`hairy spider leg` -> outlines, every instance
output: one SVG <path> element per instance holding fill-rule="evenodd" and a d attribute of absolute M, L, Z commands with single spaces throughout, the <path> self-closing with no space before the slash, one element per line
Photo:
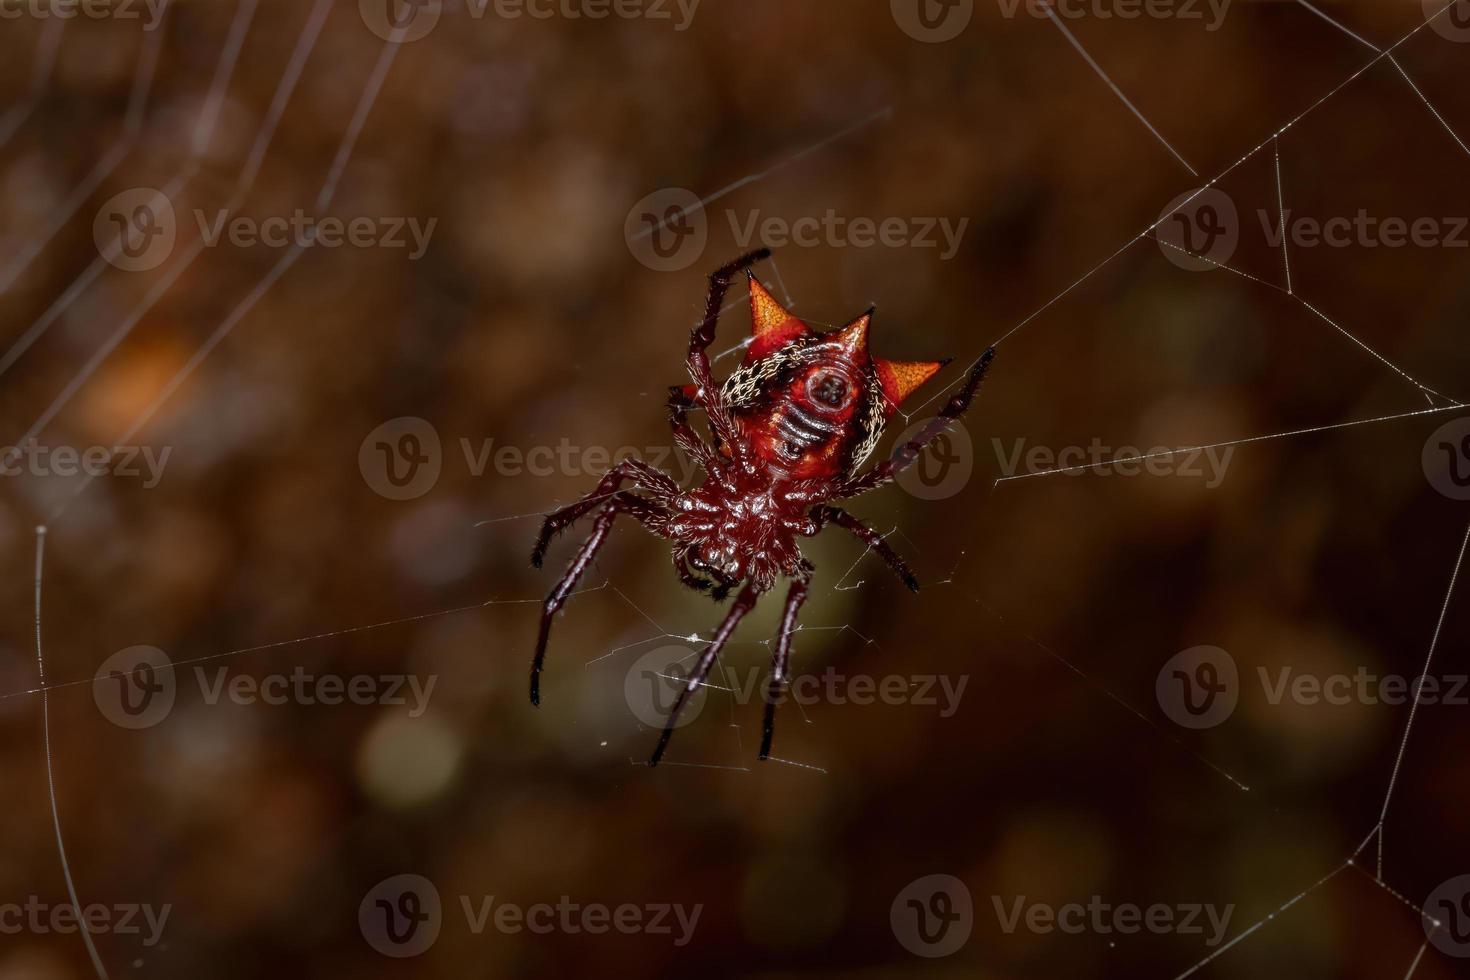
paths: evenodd
<path fill-rule="evenodd" d="M 679 716 L 687 700 L 705 681 L 720 652 L 741 620 L 755 605 L 760 593 L 753 583 L 748 582 L 742 589 L 708 645 L 701 655 L 687 681 L 681 689 L 669 714 L 668 720 L 648 763 L 650 767 L 657 766 L 671 738 Z"/>
<path fill-rule="evenodd" d="M 916 577 L 903 560 L 892 548 L 881 534 L 850 513 L 836 506 L 822 505 L 812 509 L 811 515 L 816 522 L 819 531 L 829 522 L 847 530 L 870 547 L 886 563 L 911 591 L 919 592 L 919 584 Z"/>
<path fill-rule="evenodd" d="M 808 562 L 802 576 L 792 580 L 785 603 L 766 698 L 759 760 L 769 759 L 774 732 L 774 723 L 777 700 L 789 677 L 789 663 L 792 635 L 796 630 L 799 610 L 807 598 L 812 568 Z M 834 506 L 822 505 L 813 509 L 811 513 L 819 531 L 830 523 L 846 529 L 873 549 L 911 590 L 917 592 L 919 586 L 916 578 L 906 564 L 879 533 L 846 511 Z"/>
<path fill-rule="evenodd" d="M 761 745 L 758 758 L 763 761 L 769 758 L 773 738 L 776 704 L 782 688 L 787 682 L 792 635 L 795 631 L 798 613 L 808 594 L 811 567 L 808 563 L 801 577 L 793 579 L 785 601 L 766 697 Z"/>
<path fill-rule="evenodd" d="M 565 574 L 544 601 L 536 649 L 530 674 L 530 701 L 535 706 L 540 706 L 539 682 L 554 618 L 576 586 L 577 582 L 603 546 L 616 516 L 623 512 L 634 517 L 655 533 L 661 533 L 657 525 L 660 520 L 668 516 L 660 507 L 627 491 L 616 493 L 595 519 L 593 529 L 571 562 Z"/>
<path fill-rule="evenodd" d="M 914 462 L 926 446 L 940 435 L 950 424 L 967 410 L 995 354 L 995 349 L 991 346 L 981 357 L 972 370 L 963 388 L 948 401 L 941 412 L 927 423 L 915 437 L 902 445 L 892 457 L 879 463 L 871 469 L 841 485 L 833 495 L 834 498 L 851 497 L 891 483 L 896 475 Z"/>
<path fill-rule="evenodd" d="M 713 471 L 717 465 L 713 449 L 702 440 L 688 421 L 688 410 L 696 406 L 683 391 L 683 386 L 673 386 L 667 403 L 668 419 L 677 446 L 687 454 L 703 469 L 708 473 Z"/>
<path fill-rule="evenodd" d="M 691 332 L 687 363 L 689 373 L 695 387 L 694 398 L 705 411 L 713 435 L 718 445 L 727 446 L 736 459 L 748 467 L 745 449 L 737 437 L 735 422 L 728 409 L 721 402 L 719 392 L 713 384 L 707 349 L 713 342 L 724 300 L 733 276 L 770 256 L 769 248 L 761 248 L 737 259 L 711 273 L 704 316 Z"/>
<path fill-rule="evenodd" d="M 594 489 L 572 504 L 548 515 L 542 526 L 531 557 L 532 566 L 540 568 L 552 539 L 617 492 L 624 482 L 631 479 L 639 486 L 653 493 L 663 502 L 678 494 L 680 488 L 671 477 L 641 460 L 627 457 L 605 473 Z"/>

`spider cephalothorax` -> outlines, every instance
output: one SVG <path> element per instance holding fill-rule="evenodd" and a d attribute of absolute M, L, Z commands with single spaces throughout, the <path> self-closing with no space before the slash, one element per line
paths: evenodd
<path fill-rule="evenodd" d="M 598 510 L 593 530 L 544 606 L 531 677 L 531 702 L 539 704 L 539 679 L 553 618 L 605 540 L 615 516 L 627 513 L 653 532 L 674 541 L 674 566 L 684 584 L 723 600 L 738 586 L 736 599 L 680 691 L 649 765 L 660 760 L 685 701 L 703 682 L 737 624 L 780 576 L 791 580 L 767 694 L 760 759 L 769 757 L 776 701 L 786 678 L 792 633 L 813 569 L 799 551 L 799 538 L 817 534 L 829 523 L 844 527 L 875 550 L 912 590 L 918 581 L 879 534 L 830 502 L 885 485 L 968 406 L 994 353 L 988 349 L 941 412 L 889 458 L 858 475 L 900 402 L 948 362 L 895 362 L 870 357 L 867 339 L 872 309 L 839 330 L 818 334 L 780 305 L 752 274 L 749 278 L 753 335 L 741 366 L 716 390 L 707 353 L 730 279 L 770 254 L 760 249 L 712 273 L 705 315 L 691 337 L 687 364 L 693 383 L 673 388 L 668 406 L 676 442 L 708 474 L 700 486 L 684 491 L 668 475 L 638 460 L 627 460 L 610 470 L 591 493 L 546 519 L 532 555 L 538 568 L 553 536 L 593 510 Z M 701 439 L 687 419 L 690 409 L 705 410 L 712 444 Z M 630 480 L 645 496 L 619 489 Z"/>

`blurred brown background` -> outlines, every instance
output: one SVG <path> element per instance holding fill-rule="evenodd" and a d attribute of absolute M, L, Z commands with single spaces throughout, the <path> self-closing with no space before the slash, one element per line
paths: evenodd
<path fill-rule="evenodd" d="M 310 3 L 174 2 L 160 21 L 79 15 L 60 30 L 31 3 L 0 23 L 0 77 L 12 126 L 0 149 L 0 265 L 17 271 L 0 304 L 6 348 L 65 303 L 0 378 L 0 443 L 13 444 L 45 414 L 41 445 L 168 448 L 162 479 L 21 474 L 0 481 L 0 721 L 4 726 L 0 903 L 67 902 L 50 810 L 33 632 L 35 524 L 48 523 L 42 603 L 55 794 L 80 901 L 170 908 L 161 943 L 109 931 L 94 940 L 111 977 L 740 975 L 769 976 L 1176 977 L 1220 948 L 1205 934 L 1004 931 L 995 902 L 1232 905 L 1232 938 L 1337 868 L 1339 873 L 1193 975 L 1226 978 L 1458 976 L 1466 963 L 1430 945 L 1414 906 L 1469 867 L 1465 706 L 1421 706 L 1388 811 L 1380 888 L 1375 838 L 1356 868 L 1341 865 L 1377 823 L 1409 705 L 1270 703 L 1257 673 L 1419 675 L 1470 514 L 1427 480 L 1420 454 L 1452 411 L 1239 445 L 1218 487 L 1188 476 L 1061 475 L 994 483 L 1016 446 L 1192 446 L 1442 407 L 1469 391 L 1467 247 L 1293 247 L 1291 296 L 1258 215 L 1277 216 L 1274 132 L 1373 62 L 1278 138 L 1284 204 L 1299 216 L 1467 216 L 1468 45 L 1427 27 L 1377 61 L 1374 54 L 1425 21 L 1417 2 L 1325 6 L 1361 43 L 1297 3 L 1238 3 L 1200 18 L 1099 16 L 1091 5 L 1066 27 L 1200 177 L 1162 147 L 1048 19 L 982 1 L 952 41 L 918 40 L 902 2 L 703 0 L 692 16 L 575 17 L 395 6 L 439 21 L 385 64 L 373 4 L 333 3 L 238 213 L 436 221 L 427 248 L 307 247 L 194 368 L 189 362 L 287 250 L 219 242 L 180 269 L 206 215 L 227 205 L 313 11 Z M 564 538 L 542 572 L 527 563 L 537 517 L 594 486 L 596 451 L 668 446 L 661 394 L 676 381 L 707 271 L 743 251 L 730 223 L 822 215 L 968 221 L 956 250 L 833 240 L 776 248 L 782 292 L 812 324 L 836 324 L 876 302 L 875 349 L 889 358 L 959 357 L 914 407 L 1014 327 L 967 422 L 974 474 L 938 501 L 892 488 L 852 504 L 912 562 L 926 588 L 912 596 L 852 539 L 831 531 L 807 548 L 819 571 L 794 647 L 798 673 L 964 680 L 953 714 L 915 703 L 783 705 L 776 763 L 757 763 L 760 705 L 716 690 L 656 771 L 642 767 L 657 733 L 629 707 L 640 655 L 714 628 L 721 611 L 677 584 L 664 544 L 621 524 L 554 631 L 539 711 L 524 692 L 539 603 L 575 546 Z M 702 906 L 694 936 L 471 930 L 459 901 Z M 1144 231 L 1172 199 L 1238 163 L 1219 185 L 1239 212 L 1232 272 L 1179 268 Z M 402 676 L 435 684 L 427 706 L 210 701 L 207 678 Z M 93 220 L 130 188 L 163 188 L 181 174 L 172 254 L 135 272 L 100 261 Z M 1239 667 L 1239 704 L 1226 722 L 1200 731 L 1175 725 L 1154 692 L 1161 666 L 1200 644 L 1224 648 Z M 406 873 L 432 880 L 444 907 L 438 941 L 415 959 L 381 956 L 363 934 L 358 909 L 379 882 Z M 667 187 L 708 195 L 754 175 L 704 211 L 708 243 L 679 270 L 650 269 L 624 236 L 637 202 Z M 935 873 L 960 878 L 973 898 L 973 931 L 961 950 L 932 960 L 905 949 L 889 911 L 909 883 Z M 173 710 L 145 728 L 110 723 L 98 665 L 139 644 L 175 662 Z M 439 478 L 411 500 L 376 492 L 370 432 L 403 416 L 424 419 L 441 442 Z M 80 935 L 24 928 L 0 934 L 0 978 L 93 976 Z M 763 678 L 780 604 L 773 596 L 742 626 L 725 665 Z M 471 469 L 461 443 L 527 451 L 569 443 L 575 465 Z M 1465 675 L 1470 608 L 1460 596 L 1446 614 L 1433 673 Z M 376 69 L 387 71 L 327 208 L 315 202 Z M 130 132 L 128 100 L 156 35 L 157 69 Z M 1429 398 L 1297 299 L 1445 398 Z M 726 314 L 717 350 L 746 335 L 744 304 Z M 213 108 L 207 94 L 237 39 L 239 56 Z M 191 165 L 199 120 L 218 119 Z M 99 350 L 107 355 L 49 412 Z"/>

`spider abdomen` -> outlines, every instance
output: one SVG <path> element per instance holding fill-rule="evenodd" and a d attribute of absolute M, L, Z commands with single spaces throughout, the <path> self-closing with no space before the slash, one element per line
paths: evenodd
<path fill-rule="evenodd" d="M 846 331 L 836 341 L 816 346 L 805 363 L 780 386 L 767 393 L 765 397 L 736 413 L 737 424 L 758 462 L 775 477 L 791 479 L 829 479 L 842 474 L 868 429 L 869 403 L 861 394 L 868 389 L 866 360 L 858 358 L 851 345 L 861 342 L 862 336 L 845 337 Z"/>

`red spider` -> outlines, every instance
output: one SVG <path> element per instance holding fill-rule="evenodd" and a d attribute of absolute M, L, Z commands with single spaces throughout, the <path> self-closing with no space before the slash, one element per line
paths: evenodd
<path fill-rule="evenodd" d="M 546 518 L 531 559 L 539 569 L 552 537 L 597 509 L 593 530 L 544 604 L 530 682 L 531 704 L 539 705 L 539 681 L 553 619 L 604 543 L 616 516 L 626 513 L 654 533 L 674 541 L 673 562 L 683 584 L 722 600 L 739 584 L 739 594 L 680 691 L 648 765 L 659 763 L 685 701 L 706 679 L 721 650 L 741 620 L 780 575 L 790 579 L 766 700 L 760 759 L 768 759 L 773 735 L 775 704 L 787 675 L 792 635 L 814 568 L 800 553 L 798 537 L 815 535 L 830 523 L 845 528 L 877 552 L 912 591 L 919 587 L 911 571 L 878 533 L 828 501 L 851 497 L 887 484 L 968 407 L 995 352 L 987 350 L 972 369 L 964 386 L 915 437 L 862 475 L 856 473 L 875 448 L 885 424 L 903 400 L 948 361 L 905 363 L 869 358 L 866 342 L 872 309 L 840 330 L 819 335 L 779 305 L 752 273 L 749 277 L 753 337 L 741 366 L 716 390 L 707 354 L 731 277 L 770 255 L 762 248 L 712 273 L 704 315 L 692 334 L 686 363 L 694 384 L 674 387 L 667 408 L 676 443 L 708 473 L 702 485 L 686 492 L 667 474 L 637 459 L 627 459 L 606 473 L 593 492 Z M 686 417 L 692 407 L 705 410 L 714 445 L 704 443 Z M 648 496 L 619 489 L 628 480 Z"/>

